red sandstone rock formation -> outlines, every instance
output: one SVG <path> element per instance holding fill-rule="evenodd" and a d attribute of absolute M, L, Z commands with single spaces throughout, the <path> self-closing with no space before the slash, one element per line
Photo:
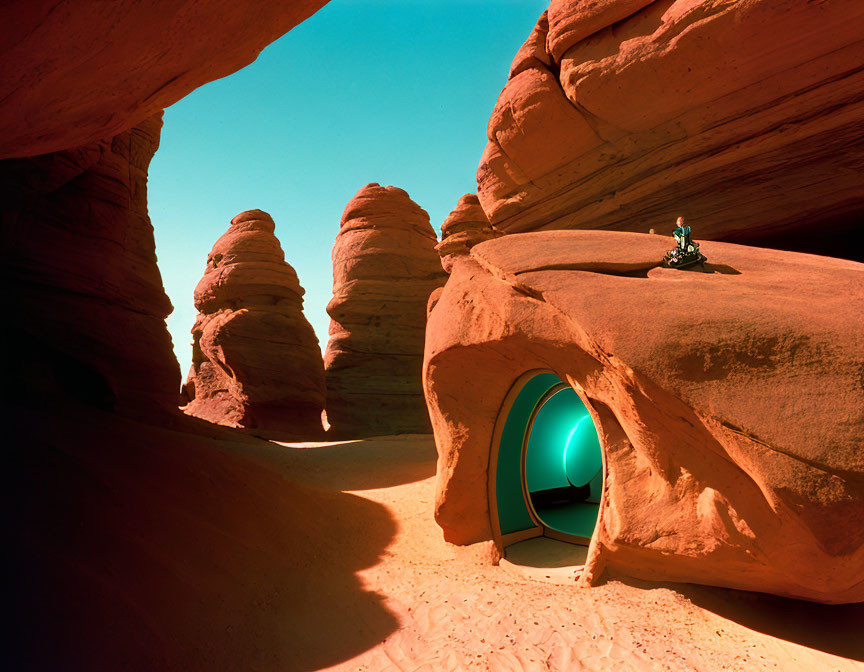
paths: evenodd
<path fill-rule="evenodd" d="M 446 278 L 435 250 L 437 239 L 426 212 L 410 199 L 404 189 L 372 183 L 362 188 L 346 206 L 333 250 L 333 298 L 326 308 L 331 318 L 330 337 L 325 355 L 327 387 L 327 414 L 333 435 L 348 436 L 430 432 L 430 424 L 422 392 L 421 377 L 426 305 L 432 290 L 442 285 Z"/>
<path fill-rule="evenodd" d="M 195 306 L 200 311 L 193 328 L 193 363 L 183 390 L 189 402 L 183 409 L 187 413 L 219 424 L 307 433 L 320 430 L 325 393 L 323 363 L 317 338 L 302 312 L 303 292 L 294 269 L 284 260 L 284 253 L 274 233 L 275 225 L 270 215 L 259 210 L 250 210 L 234 217 L 227 232 L 218 239 L 208 256 L 206 272 L 195 289 Z"/>
<path fill-rule="evenodd" d="M 444 270 L 449 273 L 456 257 L 467 255 L 470 249 L 476 244 L 502 235 L 491 226 L 475 194 L 465 194 L 459 200 L 455 209 L 448 215 L 441 227 L 442 235 L 442 241 L 435 247 L 440 256 Z"/>
<path fill-rule="evenodd" d="M 122 412 L 148 413 L 156 409 L 175 410 L 180 374 L 164 319 L 172 310 L 157 268 L 153 232 L 147 212 L 147 167 L 158 145 L 162 122 L 160 114 L 113 138 L 75 149 L 24 159 L 10 159 L 0 162 L 0 207 L 8 302 L 5 310 L 16 318 L 10 325 L 12 340 L 7 356 L 12 372 L 5 385 L 44 404 L 58 395 Z"/>
<path fill-rule="evenodd" d="M 567 228 L 647 231 L 652 227 L 662 230 L 678 215 L 686 215 L 700 237 L 753 243 L 840 255 L 857 253 L 835 242 L 856 228 L 864 210 L 864 72 L 860 69 L 864 40 L 864 4 L 851 0 L 815 4 L 776 0 L 731 3 L 694 0 L 608 0 L 586 3 L 575 0 L 553 0 L 513 62 L 509 78 L 488 124 L 488 143 L 478 170 L 478 197 L 493 224 L 506 233 Z M 832 224 L 831 245 L 819 233 Z"/>
<path fill-rule="evenodd" d="M 596 582 L 606 567 L 638 577 L 720 585 L 834 603 L 864 600 L 864 390 L 862 384 L 864 301 L 864 264 L 714 242 L 702 244 L 709 261 L 702 272 L 672 270 L 658 264 L 671 239 L 632 233 L 552 231 L 508 236 L 473 247 L 469 256 L 458 258 L 427 326 L 424 383 L 439 453 L 435 516 L 449 541 L 464 544 L 496 538 L 490 519 L 487 470 L 495 423 L 508 390 L 520 374 L 537 369 L 551 370 L 573 386 L 588 407 L 598 428 L 605 456 L 605 488 L 584 578 Z"/>
<path fill-rule="evenodd" d="M 263 47 L 324 4 L 320 1 L 276 2 L 252 9 L 219 0 L 161 0 L 141 6 L 88 1 L 69 3 L 18 1 L 0 6 L 0 158 L 19 157 L 0 162 L 0 189 L 4 248 L 11 253 L 7 269 L 16 319 L 10 384 L 36 393 L 35 403 L 44 403 L 45 395 L 60 391 L 106 408 L 138 413 L 153 419 L 152 408 L 175 409 L 180 375 L 163 318 L 171 311 L 156 264 L 152 231 L 146 211 L 146 168 L 158 142 L 159 120 L 148 118 L 203 83 L 228 74 L 252 61 Z"/>
<path fill-rule="evenodd" d="M 252 4 L 218 0 L 160 0 L 144 3 L 117 3 L 88 0 L 60 4 L 54 0 L 13 0 L 0 6 L 0 130 L 0 158 L 27 156 L 68 149 L 114 136 L 167 107 L 201 85 L 230 74 L 252 62 L 264 47 L 318 10 L 326 0 L 284 0 Z"/>

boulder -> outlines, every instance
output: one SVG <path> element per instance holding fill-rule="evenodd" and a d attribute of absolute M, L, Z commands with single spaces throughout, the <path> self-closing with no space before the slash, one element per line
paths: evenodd
<path fill-rule="evenodd" d="M 234 217 L 227 232 L 217 240 L 208 257 L 205 273 L 195 290 L 195 305 L 199 312 L 193 327 L 193 362 L 184 389 L 186 413 L 218 424 L 302 433 L 314 433 L 322 429 L 321 419 L 325 392 L 323 363 L 317 338 L 302 309 L 304 293 L 295 271 L 284 259 L 284 253 L 274 233 L 275 225 L 268 213 L 252 209 Z"/>
<path fill-rule="evenodd" d="M 454 262 L 449 280 L 428 319 L 423 381 L 439 453 L 435 514 L 447 540 L 463 545 L 502 538 L 491 516 L 489 462 L 502 405 L 515 381 L 528 371 L 550 371 L 571 385 L 588 409 L 598 431 L 604 462 L 603 494 L 582 580 L 595 584 L 607 570 L 642 578 L 710 584 L 833 603 L 864 601 L 864 346 L 860 326 L 864 321 L 864 265 L 850 261 L 708 241 L 701 244 L 708 261 L 687 271 L 667 268 L 660 263 L 671 238 L 626 232 L 552 231 L 510 235 L 479 244 Z"/>
<path fill-rule="evenodd" d="M 93 0 L 59 3 L 53 0 L 13 0 L 0 5 L 0 123 L 0 158 L 37 155 L 77 147 L 117 135 L 165 108 L 207 82 L 227 76 L 254 61 L 262 49 L 323 6 L 326 0 L 279 0 L 251 5 L 224 0 L 160 0 L 144 3 L 116 3 Z"/>
<path fill-rule="evenodd" d="M 10 301 L 6 308 L 12 319 L 7 357 L 7 392 L 39 404 L 76 402 L 122 413 L 153 417 L 176 411 L 180 372 L 164 320 L 173 308 L 163 289 L 156 259 L 153 231 L 147 211 L 147 168 L 160 140 L 161 113 L 111 139 L 60 152 L 35 157 L 0 161 L 0 217 L 5 260 L 5 284 Z"/>
<path fill-rule="evenodd" d="M 362 436 L 404 433 L 427 433 L 431 430 L 421 384 L 426 305 L 432 291 L 444 284 L 446 277 L 435 249 L 438 241 L 425 210 L 412 201 L 405 190 L 371 183 L 360 189 L 344 210 L 333 250 L 333 297 L 326 308 L 331 320 L 325 359 L 327 390 L 327 418 L 334 436 Z"/>
<path fill-rule="evenodd" d="M 755 0 L 748 2 L 715 2 L 708 0 L 605 0 L 589 3 L 572 0 L 553 0 L 516 56 L 488 125 L 488 142 L 477 173 L 479 199 L 494 226 L 506 233 L 551 229 L 666 230 L 678 214 L 688 217 L 699 237 L 858 258 L 861 249 L 842 242 L 854 236 L 864 210 L 864 73 L 860 68 L 864 29 L 864 5 L 853 0 L 805 4 L 792 0 Z"/>

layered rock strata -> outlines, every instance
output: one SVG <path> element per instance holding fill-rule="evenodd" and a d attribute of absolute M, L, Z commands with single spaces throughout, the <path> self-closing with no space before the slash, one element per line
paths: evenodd
<path fill-rule="evenodd" d="M 218 424 L 305 433 L 320 431 L 325 392 L 323 363 L 317 337 L 302 311 L 304 293 L 295 271 L 284 259 L 284 253 L 274 233 L 275 225 L 268 213 L 252 209 L 234 217 L 227 232 L 217 240 L 208 256 L 206 271 L 194 292 L 195 305 L 199 312 L 193 327 L 193 362 L 183 392 L 188 401 L 184 412 Z"/>
<path fill-rule="evenodd" d="M 582 580 L 598 582 L 605 569 L 648 579 L 704 583 L 834 603 L 864 601 L 864 389 L 861 378 L 864 349 L 859 325 L 864 321 L 864 265 L 849 261 L 714 242 L 702 244 L 709 262 L 693 271 L 667 269 L 658 263 L 669 244 L 666 237 L 620 232 L 553 231 L 511 235 L 474 246 L 468 256 L 458 258 L 427 324 L 424 383 L 439 454 L 435 514 L 447 540 L 463 544 L 501 538 L 493 524 L 488 467 L 499 413 L 514 381 L 531 370 L 550 370 L 576 390 L 596 424 L 604 456 L 603 497 Z"/>
<path fill-rule="evenodd" d="M 116 135 L 169 106 L 199 86 L 232 73 L 254 61 L 261 50 L 324 5 L 324 0 L 280 0 L 248 6 L 225 0 L 160 0 L 144 3 L 114 3 L 89 0 L 63 4 L 52 0 L 13 0 L 0 5 L 0 131 L 0 158 L 29 156 L 76 147 Z"/>
<path fill-rule="evenodd" d="M 426 211 L 413 202 L 403 189 L 371 183 L 360 189 L 344 210 L 333 250 L 333 297 L 326 308 L 331 318 L 325 361 L 327 386 L 327 416 L 333 436 L 361 436 L 365 435 L 430 432 L 430 427 L 421 384 L 426 305 L 432 291 L 444 284 L 446 277 L 435 249 L 438 241 Z"/>
<path fill-rule="evenodd" d="M 442 240 L 436 247 L 444 270 L 449 274 L 456 257 L 467 255 L 470 249 L 478 243 L 498 237 L 502 234 L 492 227 L 481 206 L 476 194 L 465 194 L 459 200 L 456 206 L 441 225 Z"/>
<path fill-rule="evenodd" d="M 163 289 L 156 260 L 153 230 L 147 212 L 147 168 L 159 142 L 162 113 L 111 139 L 52 154 L 0 162 L 0 217 L 5 258 L 4 271 L 8 314 L 16 316 L 10 324 L 11 341 L 7 355 L 6 393 L 29 396 L 39 405 L 69 398 L 105 409 L 147 415 L 175 409 L 180 375 L 164 319 L 173 309 Z"/>
<path fill-rule="evenodd" d="M 553 0 L 516 56 L 488 126 L 488 143 L 478 169 L 478 196 L 492 224 L 506 233 L 547 229 L 665 230 L 676 215 L 685 215 L 702 237 L 843 256 L 861 254 L 842 242 L 854 234 L 864 210 L 864 77 L 860 55 L 864 49 L 864 5 L 850 0 L 819 4 L 780 0 L 717 3 L 709 0 L 606 0 L 592 3 Z"/>

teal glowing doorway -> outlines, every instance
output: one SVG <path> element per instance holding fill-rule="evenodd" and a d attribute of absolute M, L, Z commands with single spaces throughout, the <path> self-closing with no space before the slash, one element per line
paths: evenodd
<path fill-rule="evenodd" d="M 495 503 L 493 521 L 496 525 L 503 545 L 534 536 L 542 535 L 577 543 L 589 543 L 598 515 L 603 482 L 602 450 L 593 420 L 585 405 L 573 389 L 553 374 L 540 372 L 519 378 L 502 409 L 496 433 L 497 450 L 493 450 L 495 483 L 490 490 L 490 504 Z"/>

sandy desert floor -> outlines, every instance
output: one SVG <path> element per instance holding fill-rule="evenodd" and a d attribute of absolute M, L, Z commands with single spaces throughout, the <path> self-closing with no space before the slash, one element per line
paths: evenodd
<path fill-rule="evenodd" d="M 477 549 L 448 546 L 432 518 L 436 450 L 430 436 L 404 436 L 321 444 L 282 444 L 179 418 L 173 428 L 153 428 L 108 414 L 84 415 L 82 410 L 21 410 L 8 418 L 11 436 L 8 491 L 14 504 L 11 530 L 14 588 L 9 608 L 16 614 L 12 669 L 116 670 L 257 670 L 432 671 L 781 670 L 785 671 L 864 670 L 864 605 L 827 606 L 714 588 L 611 580 L 596 588 L 576 588 L 571 563 L 579 562 L 579 548 L 543 540 L 515 547 L 500 566 L 484 564 Z"/>
<path fill-rule="evenodd" d="M 685 585 L 669 586 L 612 580 L 597 588 L 583 589 L 573 586 L 574 567 L 583 549 L 544 538 L 514 546 L 501 566 L 484 565 L 471 549 L 459 549 L 444 543 L 431 515 L 434 490 L 434 443 L 429 436 L 399 436 L 336 444 L 285 444 L 288 454 L 271 453 L 263 458 L 283 464 L 292 478 L 318 487 L 339 489 L 384 506 L 396 523 L 395 535 L 375 565 L 358 572 L 364 589 L 378 594 L 399 625 L 377 646 L 330 669 L 410 672 L 478 669 L 506 672 L 641 670 L 864 670 L 864 631 L 864 610 L 856 606 L 830 607 L 735 591 Z"/>

